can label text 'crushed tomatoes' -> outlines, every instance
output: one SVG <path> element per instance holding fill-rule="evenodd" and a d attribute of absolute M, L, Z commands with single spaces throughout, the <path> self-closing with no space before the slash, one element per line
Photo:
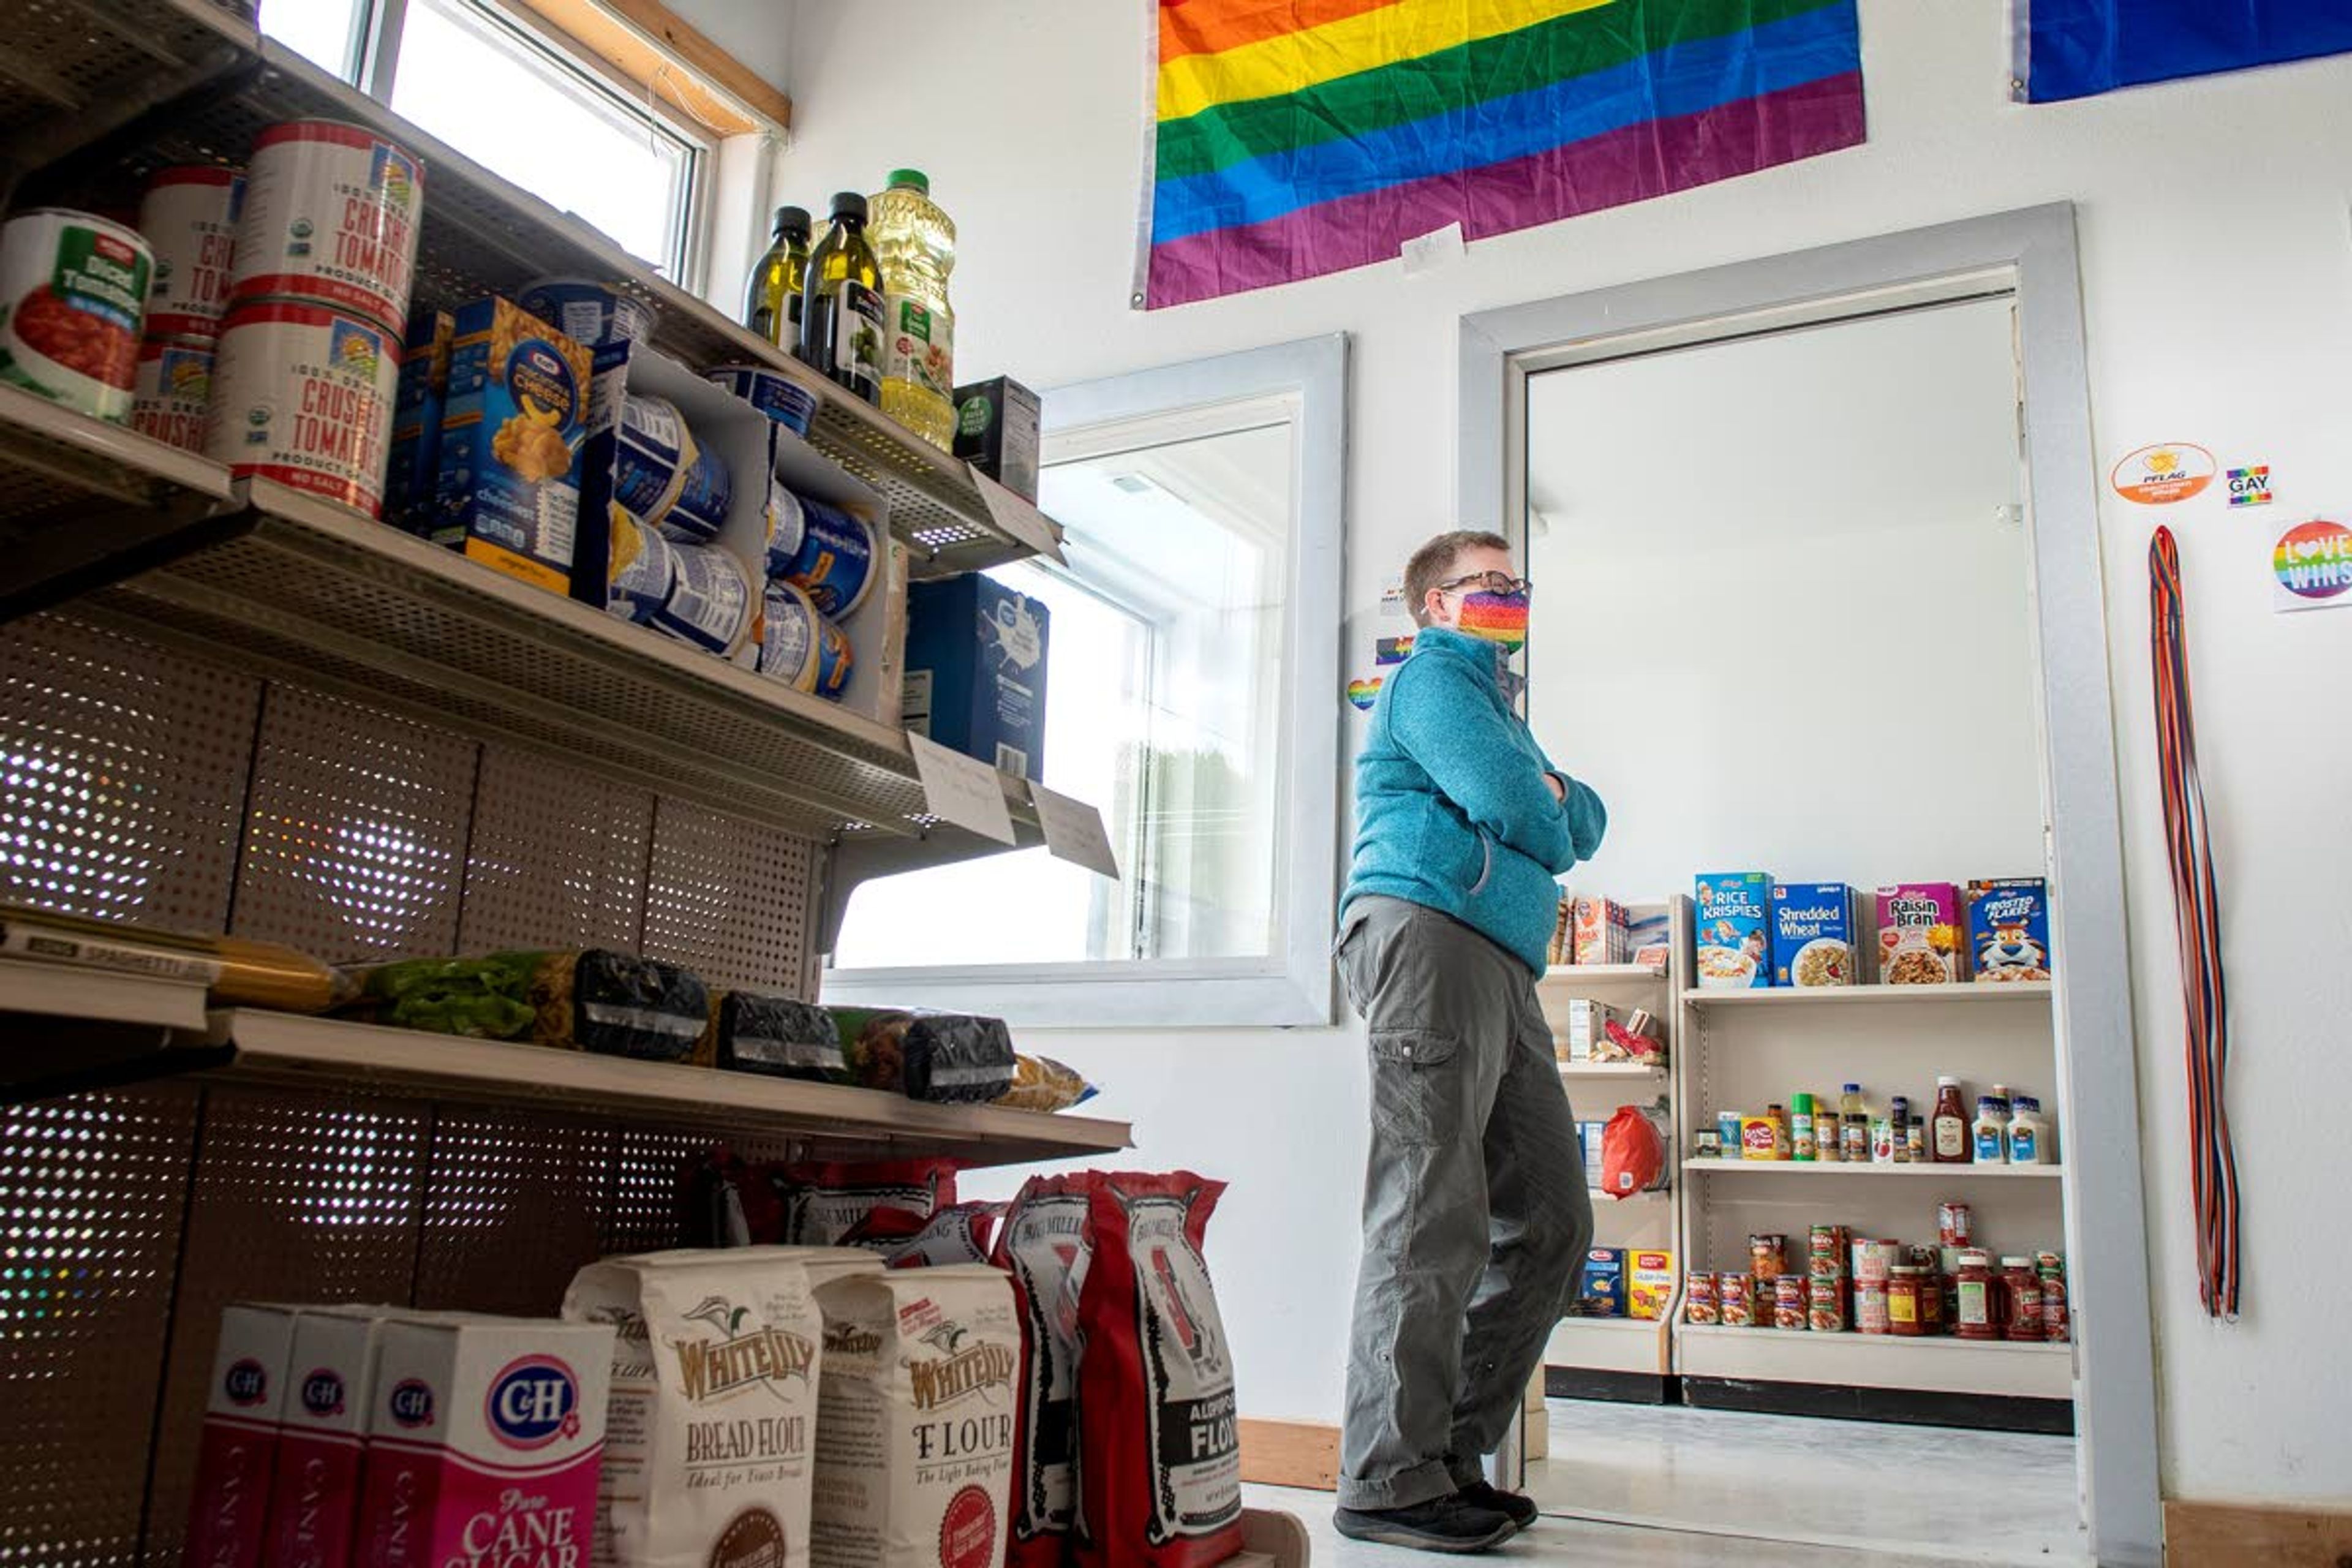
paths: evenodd
<path fill-rule="evenodd" d="M 238 477 L 265 479 L 341 502 L 373 517 L 380 515 L 390 421 L 401 356 L 398 342 L 372 323 L 320 305 L 276 301 L 236 308 L 226 321 L 213 372 L 213 399 L 205 451 Z"/>
<path fill-rule="evenodd" d="M 404 329 L 413 277 L 422 205 L 423 168 L 408 153 L 360 126 L 324 121 L 299 121 L 270 127 L 256 142 L 236 249 L 230 298 L 238 302 L 266 298 L 292 298 L 334 304 L 388 327 L 396 338 Z"/>

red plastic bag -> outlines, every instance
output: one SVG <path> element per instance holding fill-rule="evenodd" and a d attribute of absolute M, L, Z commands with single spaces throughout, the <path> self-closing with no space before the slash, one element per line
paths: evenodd
<path fill-rule="evenodd" d="M 1022 1365 L 1016 1409 L 1014 1458 L 1006 1562 L 1009 1568 L 1064 1568 L 1074 1531 L 1077 1501 L 1078 1298 L 1090 1268 L 1089 1207 L 1093 1173 L 1033 1177 L 1023 1186 L 997 1230 L 992 1261 L 1011 1273 L 1022 1331 Z"/>
<path fill-rule="evenodd" d="M 1167 1175 L 1100 1176 L 1089 1201 L 1093 1254 L 1081 1294 L 1080 1421 L 1083 1435 L 1082 1518 L 1077 1560 L 1086 1568 L 1210 1568 L 1242 1551 L 1240 1479 L 1234 1365 L 1202 1253 L 1205 1228 L 1224 1184 L 1181 1172 Z"/>
<path fill-rule="evenodd" d="M 1664 1139 L 1653 1119 L 1638 1107 L 1622 1106 L 1610 1119 L 1602 1132 L 1601 1189 L 1612 1198 L 1622 1200 L 1658 1185 L 1664 1174 L 1665 1156 Z"/>

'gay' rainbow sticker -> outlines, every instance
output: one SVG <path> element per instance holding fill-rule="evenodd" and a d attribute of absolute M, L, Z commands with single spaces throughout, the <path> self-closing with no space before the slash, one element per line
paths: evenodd
<path fill-rule="evenodd" d="M 2273 566 L 2279 591 L 2278 608 L 2284 610 L 2315 608 L 2352 603 L 2352 528 L 2335 521 L 2315 520 L 2286 530 L 2273 548 Z"/>

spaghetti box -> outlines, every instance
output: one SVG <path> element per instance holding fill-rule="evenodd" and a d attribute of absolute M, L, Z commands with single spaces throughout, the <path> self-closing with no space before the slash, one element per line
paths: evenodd
<path fill-rule="evenodd" d="M 1701 875 L 1696 879 L 1695 939 L 1697 984 L 1702 989 L 1764 988 L 1771 984 L 1769 899 L 1772 879 L 1768 872 L 1754 871 Z"/>
<path fill-rule="evenodd" d="M 411 533 L 430 532 L 436 491 L 442 422 L 444 416 L 455 320 L 446 311 L 417 311 L 409 323 L 394 399 L 389 463 L 385 482 L 383 520 Z"/>
<path fill-rule="evenodd" d="M 1773 984 L 1783 986 L 1818 987 L 1853 984 L 1859 982 L 1853 893 L 1846 884 L 1775 884 L 1770 894 Z"/>
<path fill-rule="evenodd" d="M 493 568 L 559 594 L 570 592 L 580 508 L 581 464 L 591 389 L 591 352 L 501 297 L 471 301 L 456 314 L 438 463 L 433 539 Z"/>
<path fill-rule="evenodd" d="M 1023 778 L 1038 779 L 1043 773 L 1049 624 L 1047 606 L 982 575 L 969 574 L 910 585 L 902 722 L 940 744 Z"/>
<path fill-rule="evenodd" d="M 2049 980 L 2054 972 L 2049 925 L 2049 903 L 2043 878 L 1971 881 L 1967 888 L 1969 943 L 1974 980 L 1980 983 Z"/>
<path fill-rule="evenodd" d="M 1572 1311 L 1576 1316 L 1613 1318 L 1626 1316 L 1626 1258 L 1624 1249 L 1612 1247 L 1590 1247 L 1581 1269 Z"/>
<path fill-rule="evenodd" d="M 1037 395 L 1009 378 L 1000 377 L 955 389 L 957 418 L 952 451 L 955 457 L 967 461 L 1033 506 L 1037 498 L 1042 407 Z"/>

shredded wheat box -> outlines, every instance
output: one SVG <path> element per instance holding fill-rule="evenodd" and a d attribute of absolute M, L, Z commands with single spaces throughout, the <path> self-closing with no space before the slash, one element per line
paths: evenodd
<path fill-rule="evenodd" d="M 814 1568 L 1003 1568 L 1013 1465 L 1020 1339 L 1010 1279 L 1003 1271 L 982 1265 L 843 1275 L 818 1287 L 824 1320 L 824 1348 L 818 1414 L 812 1559 Z"/>
<path fill-rule="evenodd" d="M 297 1311 L 288 1307 L 239 1303 L 224 1309 L 212 1370 L 183 1561 L 194 1568 L 255 1568 L 262 1557 Z"/>

